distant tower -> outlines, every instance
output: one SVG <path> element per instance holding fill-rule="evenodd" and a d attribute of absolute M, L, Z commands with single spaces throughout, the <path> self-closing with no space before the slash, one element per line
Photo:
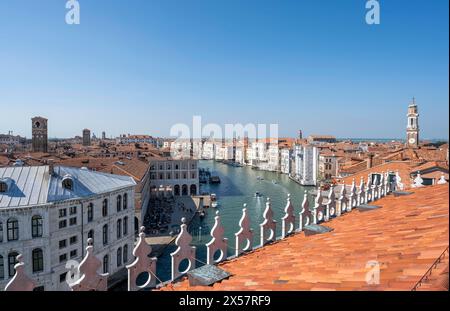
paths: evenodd
<path fill-rule="evenodd" d="M 84 129 L 83 132 L 83 136 L 82 134 L 83 140 L 82 138 L 83 144 L 83 146 L 90 146 L 91 144 L 91 139 L 90 130 L 88 129 Z"/>
<path fill-rule="evenodd" d="M 298 139 L 302 139 L 303 138 L 302 131 L 303 130 L 299 130 L 298 133 Z"/>
<path fill-rule="evenodd" d="M 48 136 L 47 119 L 42 117 L 35 117 L 31 119 L 32 121 L 32 151 L 35 152 L 42 152 L 47 153 L 48 149 Z"/>
<path fill-rule="evenodd" d="M 102 140 L 105 140 L 106 138 L 106 134 L 104 130 L 102 133 Z"/>
<path fill-rule="evenodd" d="M 408 120 L 407 131 L 407 144 L 406 142 L 407 147 L 412 148 L 417 148 L 419 143 L 419 130 L 418 119 L 419 115 L 417 106 L 415 102 L 415 98 L 413 98 L 412 102 L 408 107 L 408 112 L 407 116 Z"/>

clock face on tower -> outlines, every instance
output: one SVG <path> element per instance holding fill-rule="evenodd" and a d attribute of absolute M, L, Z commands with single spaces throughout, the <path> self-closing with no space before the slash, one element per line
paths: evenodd
<path fill-rule="evenodd" d="M 410 138 L 409 141 L 410 144 L 414 144 L 415 143 L 415 139 L 414 138 Z"/>

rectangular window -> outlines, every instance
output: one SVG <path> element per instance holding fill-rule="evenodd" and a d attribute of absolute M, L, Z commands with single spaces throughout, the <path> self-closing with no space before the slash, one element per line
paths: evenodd
<path fill-rule="evenodd" d="M 77 243 L 77 236 L 72 236 L 70 239 L 70 244 L 72 245 L 76 243 Z"/>
<path fill-rule="evenodd" d="M 60 274 L 59 280 L 60 278 L 60 283 L 67 281 L 66 280 L 66 278 L 67 272 L 63 272 L 65 273 Z"/>
<path fill-rule="evenodd" d="M 70 252 L 70 258 L 78 257 L 77 256 L 77 250 L 75 249 L 71 251 Z"/>
<path fill-rule="evenodd" d="M 60 209 L 59 212 L 59 218 L 61 218 L 67 216 L 67 211 L 64 207 L 64 209 Z"/>
<path fill-rule="evenodd" d="M 70 219 L 70 225 L 72 226 L 77 224 L 77 218 L 75 217 L 71 218 Z"/>
<path fill-rule="evenodd" d="M 71 208 L 70 206 L 70 212 L 69 210 L 70 214 L 71 215 L 75 215 L 77 212 L 77 207 L 76 206 L 72 206 Z"/>
<path fill-rule="evenodd" d="M 59 243 L 59 249 L 65 248 L 67 245 L 67 241 L 65 238 L 64 240 L 60 240 Z"/>
<path fill-rule="evenodd" d="M 62 220 L 60 221 L 59 222 L 59 229 L 61 229 L 67 227 L 67 222 L 66 220 Z"/>
<path fill-rule="evenodd" d="M 67 259 L 67 254 L 61 254 L 59 257 L 59 262 L 61 263 L 66 261 Z"/>

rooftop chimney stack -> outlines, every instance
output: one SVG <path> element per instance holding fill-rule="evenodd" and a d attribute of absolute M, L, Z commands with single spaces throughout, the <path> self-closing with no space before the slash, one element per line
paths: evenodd
<path fill-rule="evenodd" d="M 373 160 L 374 154 L 370 153 L 368 155 L 367 166 L 368 170 L 369 169 L 373 167 Z"/>
<path fill-rule="evenodd" d="M 52 159 L 48 159 L 47 162 L 49 169 L 49 175 L 53 175 L 54 173 L 54 160 Z"/>

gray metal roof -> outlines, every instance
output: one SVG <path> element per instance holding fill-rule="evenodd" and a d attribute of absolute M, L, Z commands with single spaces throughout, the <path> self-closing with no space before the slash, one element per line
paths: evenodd
<path fill-rule="evenodd" d="M 0 168 L 0 180 L 5 180 L 11 178 L 12 182 L 5 193 L 0 193 L 0 208 L 22 207 L 45 204 L 51 202 L 88 197 L 97 194 L 105 193 L 126 187 L 132 186 L 136 184 L 131 177 L 96 172 L 78 168 L 58 166 L 54 167 L 54 174 L 50 175 L 48 166 L 14 166 Z M 73 181 L 73 190 L 65 189 L 62 185 L 62 180 L 66 175 L 70 175 Z"/>

